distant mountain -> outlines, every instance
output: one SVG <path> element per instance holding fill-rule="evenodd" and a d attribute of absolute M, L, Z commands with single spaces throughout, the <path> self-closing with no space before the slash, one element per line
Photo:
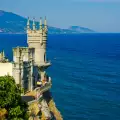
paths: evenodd
<path fill-rule="evenodd" d="M 73 26 L 69 27 L 69 31 L 70 30 L 77 32 L 84 33 L 85 32 L 86 33 L 90 33 L 94 32 L 94 31 L 88 28 L 86 28 L 78 26 Z"/>
<path fill-rule="evenodd" d="M 27 19 L 23 17 L 10 12 L 7 12 L 0 10 L 0 33 L 25 33 L 26 31 L 26 27 Z M 87 28 L 77 26 L 73 26 L 67 29 L 63 29 L 54 27 L 48 26 L 48 30 L 49 34 L 76 34 L 89 32 L 90 33 L 94 31 Z M 38 27 L 38 22 L 36 22 L 36 23 Z"/>

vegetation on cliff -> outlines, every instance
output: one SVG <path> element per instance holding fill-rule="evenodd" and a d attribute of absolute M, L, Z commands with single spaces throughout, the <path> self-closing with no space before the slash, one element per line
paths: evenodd
<path fill-rule="evenodd" d="M 22 101 L 21 96 L 21 91 L 20 87 L 18 87 L 15 83 L 15 79 L 14 81 L 13 77 L 7 76 L 3 76 L 5 77 L 0 77 L 0 120 L 3 120 L 5 118 L 12 120 L 23 120 L 23 119 L 27 120 L 28 118 L 26 111 L 28 106 L 27 105 L 26 103 Z"/>

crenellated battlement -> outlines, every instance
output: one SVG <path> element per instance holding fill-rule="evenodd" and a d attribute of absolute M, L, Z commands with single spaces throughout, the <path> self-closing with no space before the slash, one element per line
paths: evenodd
<path fill-rule="evenodd" d="M 27 26 L 27 34 L 33 34 L 34 36 L 34 33 L 38 34 L 47 33 L 48 29 L 47 28 L 47 21 L 45 16 L 44 23 L 43 25 L 42 20 L 42 18 L 40 18 L 39 26 L 38 30 L 36 26 L 35 18 L 33 18 L 32 23 L 32 27 L 31 29 L 30 25 L 31 27 L 30 22 L 31 21 L 28 17 Z"/>

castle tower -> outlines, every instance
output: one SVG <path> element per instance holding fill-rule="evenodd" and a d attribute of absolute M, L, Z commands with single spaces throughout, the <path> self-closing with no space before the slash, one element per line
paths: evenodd
<path fill-rule="evenodd" d="M 42 22 L 42 18 L 40 18 L 39 27 L 39 29 L 36 29 L 35 21 L 33 18 L 33 28 L 31 31 L 30 27 L 27 26 L 27 40 L 28 46 L 29 48 L 33 48 L 35 49 L 34 60 L 34 65 L 38 67 L 38 73 L 40 76 L 42 81 L 44 79 L 45 73 L 46 75 L 45 69 L 51 65 L 51 63 L 47 61 L 46 56 L 46 52 L 47 36 L 47 23 L 46 16 L 44 22 L 44 26 L 43 28 Z M 29 24 L 29 20 L 28 18 L 28 22 Z"/>
<path fill-rule="evenodd" d="M 45 17 L 44 23 L 44 27 L 42 27 L 42 20 L 40 17 L 39 29 L 36 29 L 35 20 L 34 18 L 33 21 L 33 28 L 32 30 L 28 28 L 31 28 L 27 26 L 27 39 L 28 47 L 31 48 L 35 48 L 35 65 L 39 66 L 40 67 L 47 67 L 51 65 L 49 64 L 51 63 L 47 62 L 46 57 L 46 51 L 47 35 L 47 21 Z M 28 20 L 29 22 L 29 19 Z"/>

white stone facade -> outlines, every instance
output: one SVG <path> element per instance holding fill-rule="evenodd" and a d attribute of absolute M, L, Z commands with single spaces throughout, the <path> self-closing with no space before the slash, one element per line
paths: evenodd
<path fill-rule="evenodd" d="M 3 76 L 8 75 L 13 76 L 12 67 L 12 63 L 8 62 L 9 63 L 0 63 L 0 76 Z"/>
<path fill-rule="evenodd" d="M 18 48 L 14 48 L 13 51 L 13 76 L 16 82 L 16 84 L 20 84 L 25 90 L 29 90 L 31 91 L 34 87 L 33 83 L 35 82 L 33 77 L 34 63 L 34 48 L 22 47 L 16 47 Z"/>

